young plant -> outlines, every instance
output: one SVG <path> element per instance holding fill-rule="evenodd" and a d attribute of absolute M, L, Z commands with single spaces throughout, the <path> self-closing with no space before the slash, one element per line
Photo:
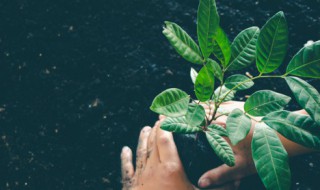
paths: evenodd
<path fill-rule="evenodd" d="M 287 153 L 277 135 L 276 131 L 285 137 L 301 145 L 315 149 L 320 149 L 320 136 L 313 131 L 319 131 L 320 121 L 320 96 L 317 90 L 300 77 L 320 79 L 320 40 L 301 49 L 288 64 L 286 71 L 283 75 L 271 75 L 282 63 L 286 55 L 288 44 L 288 28 L 284 13 L 279 12 L 269 19 L 261 30 L 257 27 L 249 27 L 238 34 L 231 44 L 227 36 L 219 24 L 220 19 L 217 10 L 215 0 L 200 0 L 197 18 L 197 33 L 199 45 L 179 26 L 175 23 L 166 21 L 163 33 L 174 48 L 183 58 L 192 63 L 203 66 L 198 73 L 191 67 L 191 76 L 197 101 L 191 98 L 186 92 L 175 88 L 167 89 L 155 97 L 150 108 L 154 112 L 167 116 L 161 125 L 162 129 L 178 133 L 205 133 L 207 140 L 218 157 L 229 166 L 234 166 L 235 158 L 231 147 L 223 137 L 228 137 L 232 145 L 236 145 L 248 135 L 251 127 L 251 119 L 256 116 L 262 117 L 261 121 L 256 124 L 251 144 L 253 160 L 258 173 L 266 188 L 284 190 L 290 189 L 291 177 Z M 235 109 L 230 112 L 224 113 L 219 108 L 222 103 L 233 99 L 237 91 L 248 89 L 254 85 L 254 81 L 263 78 L 280 78 L 286 81 L 293 93 L 296 100 L 302 108 L 306 110 L 309 115 L 302 115 L 282 109 L 290 102 L 291 97 L 269 90 L 261 90 L 254 93 L 246 100 L 243 111 L 239 109 Z M 239 70 L 250 66 L 254 61 L 260 74 L 256 76 L 248 76 L 241 74 L 236 74 L 225 78 L 227 71 Z M 221 115 L 228 115 L 226 128 L 211 123 Z M 207 116 L 200 102 L 204 102 L 208 105 L 214 105 L 211 116 Z M 220 85 L 215 89 L 216 83 Z"/>

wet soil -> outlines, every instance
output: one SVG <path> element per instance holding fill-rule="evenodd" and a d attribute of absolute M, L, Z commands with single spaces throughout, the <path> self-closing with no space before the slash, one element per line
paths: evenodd
<path fill-rule="evenodd" d="M 198 0 L 120 0 L 114 1 L 98 0 L 94 1 L 86 0 L 53 1 L 49 0 L 2 0 L 0 4 L 0 159 L 0 189 L 120 189 L 119 154 L 122 146 L 126 145 L 135 148 L 139 130 L 145 125 L 153 125 L 157 116 L 148 109 L 154 96 L 163 90 L 172 87 L 180 88 L 192 94 L 192 86 L 189 76 L 190 65 L 175 53 L 161 33 L 163 21 L 168 20 L 178 23 L 195 38 L 196 26 L 196 12 Z M 305 1 L 301 0 L 236 0 L 232 1 L 221 0 L 217 2 L 222 25 L 231 40 L 242 30 L 253 25 L 261 26 L 272 15 L 281 9 L 286 13 L 290 32 L 290 45 L 286 62 L 309 40 L 320 40 L 320 3 L 316 0 Z M 293 189 L 317 189 L 317 181 L 320 176 L 320 154 L 314 154 L 291 159 L 294 182 Z M 286 94 L 290 93 L 284 82 L 277 80 L 262 80 L 251 90 L 264 89 L 272 89 Z M 241 100 L 245 94 L 252 93 L 248 91 L 237 95 L 237 99 Z M 309 81 L 319 89 L 319 81 Z M 290 109 L 298 109 L 293 101 Z M 281 67 L 277 72 L 283 72 L 285 67 Z M 254 67 L 248 70 L 254 75 Z M 251 184 L 250 179 L 243 184 Z"/>

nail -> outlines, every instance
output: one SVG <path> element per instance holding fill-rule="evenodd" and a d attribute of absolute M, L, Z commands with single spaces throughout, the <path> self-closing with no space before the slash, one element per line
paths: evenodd
<path fill-rule="evenodd" d="M 205 178 L 204 179 L 200 179 L 198 183 L 198 185 L 202 188 L 208 187 L 210 184 L 210 183 L 209 179 Z"/>

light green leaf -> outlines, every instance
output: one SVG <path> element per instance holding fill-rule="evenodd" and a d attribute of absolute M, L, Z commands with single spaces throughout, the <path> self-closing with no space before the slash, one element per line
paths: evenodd
<path fill-rule="evenodd" d="M 253 116 L 263 116 L 274 111 L 283 110 L 284 106 L 288 104 L 291 99 L 290 97 L 273 91 L 267 90 L 262 90 L 256 92 L 249 97 L 245 103 L 244 108 L 245 112 Z"/>
<path fill-rule="evenodd" d="M 224 102 L 232 100 L 234 98 L 236 91 L 232 90 L 228 95 L 227 93 L 231 90 L 223 85 L 222 88 L 221 86 L 217 88 L 214 92 L 214 100 L 215 102 L 222 101 L 223 96 L 224 97 L 226 98 L 223 101 Z M 220 92 L 220 97 L 219 95 Z M 221 88 L 221 92 L 220 91 Z"/>
<path fill-rule="evenodd" d="M 229 166 L 234 166 L 235 164 L 235 160 L 234 155 L 232 149 L 225 139 L 219 135 L 215 133 L 211 132 L 206 132 L 206 137 L 210 145 L 219 158 L 226 164 Z"/>
<path fill-rule="evenodd" d="M 297 77 L 285 77 L 286 81 L 289 86 L 295 97 L 295 98 L 301 107 L 305 109 L 316 122 L 320 125 L 320 96 L 318 91 L 312 86 L 305 81 Z"/>
<path fill-rule="evenodd" d="M 230 89 L 231 89 L 235 87 L 234 91 L 235 90 L 244 90 L 250 88 L 254 85 L 254 82 L 247 77 L 247 76 L 239 74 L 235 74 L 237 75 L 233 75 L 227 78 L 225 82 L 225 86 Z M 242 83 L 244 84 L 241 84 Z"/>
<path fill-rule="evenodd" d="M 220 80 L 221 82 L 223 79 L 223 77 L 221 68 L 217 62 L 209 58 L 208 57 L 208 61 L 206 62 L 210 63 L 211 66 L 212 64 L 214 75 L 214 76 Z"/>
<path fill-rule="evenodd" d="M 196 78 L 198 74 L 196 70 L 193 68 L 191 68 L 190 72 L 190 76 L 193 83 L 194 84 L 195 84 Z"/>
<path fill-rule="evenodd" d="M 303 48 L 294 56 L 290 62 L 287 67 L 286 74 L 289 74 L 303 77 L 316 78 L 320 78 L 320 41 L 316 41 L 311 45 L 309 45 Z"/>
<path fill-rule="evenodd" d="M 227 127 L 226 128 L 228 132 L 230 140 L 233 146 L 234 145 L 235 145 L 246 137 L 250 130 L 251 126 L 251 119 L 240 110 L 241 109 L 235 108 L 228 117 L 227 120 L 226 125 Z"/>
<path fill-rule="evenodd" d="M 201 55 L 201 54 L 200 50 L 198 46 L 192 39 L 181 27 L 174 23 L 166 21 L 166 23 L 165 21 L 166 26 L 163 30 L 163 33 L 177 52 L 179 54 L 185 59 L 190 62 L 193 63 L 198 64 L 202 64 L 204 61 Z"/>
<path fill-rule="evenodd" d="M 212 62 L 208 62 L 205 66 L 203 66 L 198 75 L 194 86 L 196 96 L 200 101 L 204 102 L 210 99 L 211 95 L 213 94 L 214 84 L 215 79 L 214 78 L 214 74 L 213 67 L 214 69 Z"/>
<path fill-rule="evenodd" d="M 221 27 L 219 27 L 216 34 L 215 35 L 213 41 L 213 53 L 223 66 L 225 68 L 228 64 L 230 60 L 231 55 L 231 51 L 230 42 L 227 36 Z"/>
<path fill-rule="evenodd" d="M 183 117 L 174 117 L 176 118 L 167 117 L 161 124 L 160 128 L 167 131 L 179 133 L 193 133 L 197 132 L 202 131 L 200 127 L 195 126 L 191 126 L 187 121 L 185 116 L 181 116 Z"/>
<path fill-rule="evenodd" d="M 256 45 L 257 39 L 260 33 L 260 29 L 257 27 L 251 27 L 244 30 L 238 34 L 231 45 L 231 50 L 232 54 L 230 62 L 227 68 L 226 67 L 226 71 L 227 69 L 231 71 L 235 70 L 239 70 L 247 67 L 251 65 L 254 61 L 256 57 Z"/>
<path fill-rule="evenodd" d="M 153 111 L 159 114 L 162 114 L 171 117 L 177 117 L 185 115 L 187 113 L 189 101 L 190 99 L 189 95 L 187 94 L 183 91 L 179 89 L 173 88 L 164 91 L 155 97 L 150 108 Z"/>
<path fill-rule="evenodd" d="M 218 134 L 218 135 L 228 137 L 228 133 L 226 129 L 223 127 L 219 125 L 215 124 L 212 124 L 208 126 L 208 130 L 213 133 Z"/>
<path fill-rule="evenodd" d="M 198 9 L 197 22 L 197 31 L 199 44 L 203 55 L 205 59 L 209 57 L 213 50 L 213 39 L 218 29 L 220 20 L 217 10 L 215 0 L 200 0 Z"/>
<path fill-rule="evenodd" d="M 267 125 L 277 131 L 285 137 L 290 140 L 299 144 L 303 146 L 312 148 L 316 149 L 320 149 L 320 136 L 314 135 L 310 131 L 317 129 L 319 134 L 319 129 L 317 125 L 309 116 L 290 112 L 283 110 L 281 111 L 273 112 L 269 114 L 262 119 Z"/>
<path fill-rule="evenodd" d="M 276 13 L 272 18 L 271 17 L 263 27 L 258 38 L 257 43 L 257 57 L 256 64 L 258 69 L 260 73 L 268 73 L 272 72 L 280 66 L 284 59 L 287 51 L 288 43 L 288 29 L 286 20 L 283 11 Z"/>
<path fill-rule="evenodd" d="M 289 190 L 291 183 L 291 174 L 288 162 L 288 157 L 287 153 L 277 135 L 275 132 L 263 123 L 259 123 L 255 125 L 255 127 L 251 146 L 254 163 L 258 173 L 266 189 L 279 190 Z"/>
<path fill-rule="evenodd" d="M 191 126 L 199 126 L 205 118 L 205 116 L 206 114 L 204 109 L 203 106 L 202 106 L 198 104 L 189 104 L 188 113 L 187 111 L 186 117 L 187 123 Z"/>

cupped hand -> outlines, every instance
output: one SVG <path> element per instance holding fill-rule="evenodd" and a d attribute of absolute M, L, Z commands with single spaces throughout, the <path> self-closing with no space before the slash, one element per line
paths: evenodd
<path fill-rule="evenodd" d="M 135 170 L 132 161 L 132 152 L 130 148 L 124 147 L 121 154 L 122 176 L 123 190 L 192 190 L 196 189 L 189 181 L 185 173 L 181 162 L 171 133 L 160 129 L 159 125 L 162 118 L 160 119 L 153 128 L 149 127 L 144 127 L 141 131 L 137 150 L 136 165 Z"/>

